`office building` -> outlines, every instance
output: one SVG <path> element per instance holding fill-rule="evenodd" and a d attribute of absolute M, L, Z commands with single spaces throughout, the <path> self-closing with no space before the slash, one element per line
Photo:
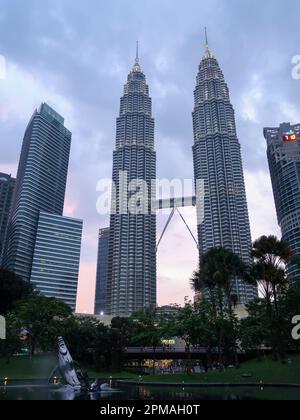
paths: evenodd
<path fill-rule="evenodd" d="M 95 309 L 94 311 L 95 315 L 105 314 L 106 310 L 107 285 L 108 265 L 108 259 L 109 243 L 110 231 L 109 227 L 104 229 L 100 229 L 99 233 L 98 244 L 97 272 L 96 281 L 95 304 Z"/>
<path fill-rule="evenodd" d="M 15 184 L 15 179 L 11 177 L 11 175 L 0 173 L 0 262 L 1 260 L 1 255 L 3 248 L 7 227 L 8 222 L 9 214 L 11 207 L 12 200 Z"/>
<path fill-rule="evenodd" d="M 76 305 L 78 281 L 81 246 L 82 230 L 83 222 L 72 218 L 41 212 L 39 216 L 35 246 L 33 260 L 31 276 L 31 282 L 36 290 L 37 290 L 47 297 L 54 297 L 62 300 L 70 306 L 75 311 Z"/>
<path fill-rule="evenodd" d="M 292 125 L 289 123 L 284 123 L 277 127 L 264 129 L 264 135 L 267 142 L 267 153 L 276 207 L 278 222 L 282 232 L 282 238 L 289 243 L 291 248 L 296 255 L 300 255 L 300 124 Z M 291 264 L 289 266 L 289 275 L 293 280 L 300 279 L 300 268 Z"/>
<path fill-rule="evenodd" d="M 71 141 L 71 133 L 64 125 L 64 119 L 44 102 L 39 109 L 35 111 L 27 127 L 24 137 L 18 171 L 14 195 L 3 256 L 3 263 L 4 267 L 14 272 L 25 280 L 30 281 L 31 270 L 40 211 L 61 216 L 63 211 Z"/>

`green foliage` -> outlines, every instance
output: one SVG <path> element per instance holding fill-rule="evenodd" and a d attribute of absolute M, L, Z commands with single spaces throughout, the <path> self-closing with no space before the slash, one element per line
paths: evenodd
<path fill-rule="evenodd" d="M 200 270 L 194 274 L 191 280 L 192 287 L 197 291 L 200 291 L 208 296 L 209 316 L 201 317 L 204 321 L 203 326 L 210 325 L 210 334 L 214 337 L 215 345 L 218 349 L 220 367 L 230 361 L 235 363 L 236 367 L 239 367 L 238 354 L 238 338 L 239 324 L 232 309 L 237 303 L 237 297 L 234 292 L 233 287 L 233 281 L 237 276 L 250 284 L 256 284 L 250 273 L 250 267 L 246 266 L 239 256 L 228 250 L 223 248 L 213 248 L 201 257 L 200 266 Z M 200 306 L 204 305 L 203 300 Z"/>
<path fill-rule="evenodd" d="M 64 336 L 65 340 L 74 359 L 79 363 L 88 365 L 94 363 L 94 355 L 97 326 L 100 323 L 93 318 L 87 317 L 82 318 L 70 317 L 65 321 L 64 328 L 65 329 Z"/>
<path fill-rule="evenodd" d="M 110 330 L 110 362 L 112 369 L 117 371 L 121 371 L 125 363 L 126 359 L 126 349 L 131 343 L 133 339 L 134 329 L 134 324 L 132 318 L 125 318 L 117 317 L 112 320 Z"/>
<path fill-rule="evenodd" d="M 275 310 L 278 311 L 278 301 L 280 294 L 285 292 L 290 283 L 287 273 L 287 263 L 293 258 L 293 254 L 287 242 L 278 239 L 274 236 L 263 236 L 253 243 L 252 255 L 255 261 L 255 262 L 252 272 L 259 286 L 260 291 L 263 293 L 265 298 L 269 303 L 274 302 Z"/>
<path fill-rule="evenodd" d="M 10 358 L 15 354 L 21 351 L 22 346 L 21 341 L 20 341 L 18 336 L 18 332 L 16 328 L 16 320 L 13 314 L 9 314 L 6 318 L 6 340 L 0 340 L 0 356 L 3 357 L 9 362 Z"/>
<path fill-rule="evenodd" d="M 247 318 L 241 320 L 240 333 L 241 344 L 242 348 L 246 351 L 257 351 L 257 349 L 261 349 L 264 347 L 269 348 L 271 341 L 269 334 L 271 330 L 271 324 L 268 325 L 266 315 L 267 311 L 266 306 L 266 302 L 262 299 L 258 299 L 246 305 L 249 315 Z M 260 357 L 260 352 L 258 352 L 258 356 Z"/>
<path fill-rule="evenodd" d="M 0 314 L 6 315 L 15 308 L 17 302 L 27 297 L 31 294 L 33 290 L 31 285 L 15 274 L 4 269 L 0 267 Z"/>
<path fill-rule="evenodd" d="M 223 294 L 226 298 L 228 307 L 236 303 L 236 297 L 233 292 L 232 287 L 232 280 L 236 277 L 242 278 L 245 281 L 253 284 L 254 280 L 250 273 L 250 268 L 246 266 L 239 256 L 224 248 L 213 248 L 201 257 L 200 266 L 200 270 L 194 273 L 191 280 L 191 284 L 194 290 L 203 292 L 205 290 L 208 292 L 211 303 L 215 306 L 219 306 L 218 310 L 223 310 Z"/>
<path fill-rule="evenodd" d="M 48 351 L 57 347 L 57 337 L 64 334 L 64 327 L 66 319 L 72 316 L 72 312 L 68 305 L 59 300 L 51 298 L 47 298 L 38 294 L 34 294 L 19 303 L 16 309 L 13 313 L 15 330 L 25 328 L 30 332 L 29 347 L 31 356 L 34 356 L 37 347 L 41 350 Z"/>
<path fill-rule="evenodd" d="M 157 309 L 149 307 L 143 311 L 137 312 L 132 315 L 132 319 L 134 328 L 133 341 L 139 345 L 143 347 L 151 347 L 155 350 L 159 346 L 164 335 L 165 330 L 162 326 L 162 323 L 157 315 Z"/>
<path fill-rule="evenodd" d="M 252 273 L 257 281 L 260 291 L 263 295 L 264 299 L 258 306 L 247 306 L 250 311 L 250 315 L 246 326 L 249 330 L 248 332 L 254 341 L 260 336 L 266 344 L 272 348 L 274 357 L 284 360 L 290 339 L 291 322 L 288 318 L 285 308 L 287 302 L 286 300 L 290 293 L 291 282 L 288 276 L 287 269 L 287 265 L 293 258 L 293 253 L 288 243 L 282 240 L 278 240 L 275 236 L 263 236 L 254 242 L 252 254 L 255 262 L 253 268 Z M 259 335 L 257 329 L 259 324 L 261 329 Z M 246 344 L 244 339 L 244 346 Z"/>
<path fill-rule="evenodd" d="M 173 315 L 159 316 L 157 308 L 148 307 L 129 318 L 114 318 L 110 326 L 105 326 L 93 317 L 74 317 L 69 307 L 60 301 L 35 294 L 18 278 L 1 270 L 0 275 L 0 287 L 7 299 L 7 305 L 2 304 L 3 310 L 10 312 L 7 318 L 7 341 L 0 343 L 0 355 L 8 358 L 20 350 L 20 341 L 17 334 L 21 328 L 27 328 L 30 332 L 29 348 L 32 356 L 36 349 L 47 351 L 57 350 L 57 337 L 63 335 L 76 362 L 104 371 L 112 370 L 121 371 L 125 363 L 127 346 L 151 347 L 155 356 L 156 349 L 161 346 L 162 339 L 180 338 L 185 342 L 187 351 L 194 347 L 201 347 L 207 349 L 207 366 L 211 365 L 217 349 L 220 371 L 224 365 L 233 364 L 239 368 L 238 352 L 240 348 L 248 352 L 257 351 L 260 358 L 264 348 L 273 350 L 274 357 L 284 361 L 288 350 L 299 350 L 300 344 L 291 339 L 292 317 L 300 314 L 300 283 L 291 284 L 287 275 L 286 265 L 290 260 L 292 254 L 287 244 L 274 237 L 263 237 L 254 243 L 253 252 L 255 263 L 252 270 L 246 266 L 237 255 L 223 248 L 213 249 L 201 257 L 201 269 L 194 273 L 191 283 L 194 290 L 203 292 L 204 298 L 197 304 L 186 301 L 184 307 L 178 307 Z M 238 320 L 233 309 L 237 302 L 232 285 L 236 277 L 242 278 L 249 284 L 258 284 L 263 292 L 263 297 L 248 304 L 247 308 L 249 315 L 246 319 Z M 8 291 L 8 279 L 13 283 L 12 292 Z"/>
<path fill-rule="evenodd" d="M 281 293 L 279 298 L 277 312 L 274 307 L 274 303 L 265 298 L 257 300 L 248 304 L 247 309 L 249 314 L 248 318 L 241 321 L 241 339 L 243 350 L 250 351 L 256 350 L 259 356 L 262 354 L 258 350 L 265 348 L 272 348 L 275 360 L 279 357 L 283 362 L 285 360 L 287 351 L 299 350 L 300 343 L 292 339 L 291 333 L 292 327 L 292 320 L 295 315 L 300 314 L 300 284 L 297 283 L 286 290 L 285 293 Z"/>
<path fill-rule="evenodd" d="M 104 325 L 94 318 L 90 317 L 76 318 L 68 319 L 65 325 L 65 336 L 66 342 L 69 347 L 71 353 L 77 362 L 89 366 L 93 366 L 99 371 L 107 370 L 120 371 L 123 367 L 126 357 L 126 348 L 129 344 L 133 333 L 133 325 L 131 320 L 126 318 L 114 318 L 110 327 Z"/>

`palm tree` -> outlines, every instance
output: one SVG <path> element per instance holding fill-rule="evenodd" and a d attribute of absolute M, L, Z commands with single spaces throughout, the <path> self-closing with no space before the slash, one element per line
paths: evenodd
<path fill-rule="evenodd" d="M 200 264 L 200 270 L 195 272 L 194 273 L 191 279 L 191 286 L 196 291 L 208 290 L 211 299 L 213 299 L 214 292 L 216 289 L 220 292 L 225 295 L 229 309 L 236 305 L 238 301 L 237 295 L 233 293 L 233 281 L 235 277 L 241 278 L 248 283 L 255 284 L 255 281 L 250 274 L 250 268 L 244 263 L 240 257 L 231 251 L 224 248 L 213 248 L 201 257 Z"/>
<path fill-rule="evenodd" d="M 229 323 L 234 334 L 235 328 L 235 322 L 232 307 L 237 305 L 238 301 L 238 296 L 233 293 L 233 281 L 235 277 L 240 278 L 249 283 L 255 282 L 249 273 L 250 269 L 242 260 L 239 256 L 235 254 L 231 251 L 224 248 L 213 248 L 201 257 L 200 266 L 200 270 L 194 273 L 191 279 L 191 285 L 195 291 L 207 291 L 215 313 L 216 325 L 218 322 L 220 326 L 219 335 L 219 358 L 220 366 L 222 363 L 222 344 L 225 338 L 224 323 L 226 319 L 224 305 L 224 296 L 226 299 L 226 305 L 229 310 Z M 235 342 L 233 346 L 234 350 L 234 355 L 236 367 L 239 367 L 238 354 L 236 344 L 236 339 L 234 339 Z M 216 303 L 216 296 L 218 303 Z"/>
<path fill-rule="evenodd" d="M 277 317 L 279 315 L 278 298 L 280 290 L 288 286 L 290 281 L 288 277 L 286 267 L 293 257 L 293 253 L 288 243 L 282 240 L 280 240 L 275 236 L 263 236 L 253 243 L 252 255 L 255 261 L 253 269 L 253 274 L 257 281 L 260 289 L 267 301 L 268 305 L 271 305 L 273 300 L 274 302 Z"/>
<path fill-rule="evenodd" d="M 293 253 L 288 243 L 273 236 L 263 236 L 256 241 L 253 245 L 253 249 L 252 253 L 255 263 L 253 269 L 253 274 L 257 281 L 261 292 L 266 300 L 266 316 L 271 326 L 272 336 L 272 345 L 274 357 L 277 360 L 277 353 L 284 361 L 285 357 L 285 342 L 281 326 L 282 322 L 279 305 L 279 295 L 286 290 L 290 283 L 290 280 L 287 274 L 287 264 L 293 259 Z"/>

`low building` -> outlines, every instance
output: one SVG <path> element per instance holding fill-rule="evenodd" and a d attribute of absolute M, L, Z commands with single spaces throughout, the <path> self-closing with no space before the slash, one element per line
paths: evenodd
<path fill-rule="evenodd" d="M 98 247 L 97 270 L 96 282 L 95 299 L 95 307 L 94 311 L 95 315 L 104 315 L 106 312 L 107 286 L 108 266 L 109 241 L 110 235 L 110 228 L 105 228 L 99 230 Z"/>
<path fill-rule="evenodd" d="M 39 217 L 36 241 L 34 252 L 32 271 L 30 280 L 34 287 L 46 297 L 52 297 L 63 300 L 67 304 L 75 311 L 76 306 L 78 281 L 83 221 L 79 220 L 41 212 Z"/>

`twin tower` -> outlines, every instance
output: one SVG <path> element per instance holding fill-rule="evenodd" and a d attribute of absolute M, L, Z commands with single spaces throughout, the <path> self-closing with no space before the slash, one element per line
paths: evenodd
<path fill-rule="evenodd" d="M 145 76 L 141 68 L 138 55 L 124 88 L 124 94 L 121 99 L 120 112 L 117 122 L 116 147 L 113 156 L 113 180 L 115 187 L 115 192 L 112 202 L 113 211 L 111 215 L 108 245 L 108 259 L 105 282 L 98 286 L 106 288 L 105 313 L 115 316 L 126 316 L 147 306 L 156 305 L 157 299 L 156 234 L 156 217 L 151 205 L 155 199 L 156 157 L 154 138 L 155 123 L 152 114 L 152 102 Z M 200 255 L 215 247 L 224 247 L 241 256 L 245 263 L 251 264 L 251 237 L 240 145 L 237 137 L 234 110 L 230 101 L 229 91 L 220 66 L 206 44 L 205 53 L 200 63 L 194 95 L 195 103 L 193 115 L 194 140 L 193 153 L 195 181 L 201 180 L 204 186 L 203 197 L 198 202 L 202 203 L 203 220 L 198 224 L 198 238 Z M 234 288 L 240 303 L 244 304 L 257 296 L 257 289 L 236 278 Z M 130 211 L 130 191 L 136 195 L 138 190 L 142 198 L 136 211 Z M 131 187 L 141 179 L 148 188 Z"/>

